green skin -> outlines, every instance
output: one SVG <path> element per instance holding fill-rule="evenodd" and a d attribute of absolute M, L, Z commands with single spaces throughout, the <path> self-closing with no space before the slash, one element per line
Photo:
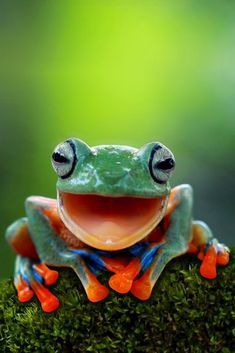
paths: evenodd
<path fill-rule="evenodd" d="M 132 147 L 115 145 L 102 145 L 91 148 L 80 139 L 72 139 L 58 146 L 55 151 L 58 162 L 53 161 L 53 165 L 59 176 L 57 184 L 58 198 L 60 193 L 85 194 L 119 197 L 155 198 L 166 197 L 166 203 L 159 218 L 158 223 L 163 219 L 171 189 L 169 180 L 175 165 L 167 169 L 166 164 L 162 170 L 159 163 L 169 158 L 174 161 L 174 156 L 163 144 L 149 143 L 138 150 Z M 30 235 L 38 254 L 40 261 L 46 264 L 54 266 L 66 266 L 74 269 L 86 290 L 89 284 L 86 262 L 82 256 L 71 252 L 64 240 L 60 238 L 46 216 L 41 211 L 49 206 L 48 199 L 32 196 L 27 199 L 25 205 L 27 218 L 22 218 L 8 227 L 6 234 L 8 241 L 12 244 L 16 236 L 24 225 L 28 225 Z M 205 223 L 193 221 L 192 216 L 192 209 L 193 201 L 192 188 L 188 185 L 181 185 L 176 188 L 174 199 L 177 203 L 170 215 L 170 225 L 167 230 L 164 239 L 164 243 L 161 248 L 153 257 L 151 264 L 150 276 L 151 286 L 153 287 L 165 266 L 173 258 L 187 252 L 190 243 L 193 239 L 192 227 L 196 226 L 202 232 L 204 245 L 212 237 L 212 233 Z M 33 260 L 19 254 L 16 261 L 15 278 L 20 274 L 24 274 L 29 280 L 35 279 L 32 269 Z M 151 156 L 154 161 L 154 177 L 150 171 L 150 162 Z M 63 155 L 68 160 L 58 161 L 58 153 Z M 58 199 L 58 206 L 59 214 L 62 215 L 60 203 Z M 90 250 L 95 252 L 94 247 Z M 156 148 L 156 153 L 152 152 Z"/>

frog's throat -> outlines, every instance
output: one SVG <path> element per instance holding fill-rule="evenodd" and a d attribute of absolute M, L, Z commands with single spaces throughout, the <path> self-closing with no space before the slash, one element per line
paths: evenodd
<path fill-rule="evenodd" d="M 162 219 L 166 209 L 168 200 L 168 196 L 153 198 L 127 197 L 129 196 L 117 197 L 105 196 L 89 194 L 75 194 L 58 191 L 58 210 L 61 218 L 66 227 L 78 238 L 83 242 L 90 246 L 94 247 L 98 249 L 111 251 L 124 249 L 136 243 L 148 235 L 157 225 Z"/>

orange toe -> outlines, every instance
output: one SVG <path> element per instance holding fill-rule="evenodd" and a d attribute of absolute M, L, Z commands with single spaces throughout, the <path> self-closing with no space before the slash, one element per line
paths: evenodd
<path fill-rule="evenodd" d="M 105 264 L 106 268 L 110 271 L 116 273 L 124 269 L 126 265 L 123 261 L 116 259 L 110 258 L 106 258 L 102 260 L 106 263 Z"/>
<path fill-rule="evenodd" d="M 147 300 L 150 298 L 152 290 L 152 286 L 149 278 L 144 275 L 142 277 L 134 281 L 131 288 L 131 293 L 136 297 L 141 300 Z"/>
<path fill-rule="evenodd" d="M 101 284 L 90 284 L 86 289 L 86 291 L 88 298 L 90 301 L 95 303 L 96 302 L 102 301 L 104 299 L 108 296 L 109 292 L 108 288 Z"/>
<path fill-rule="evenodd" d="M 129 292 L 132 286 L 133 280 L 133 279 L 128 278 L 128 277 L 121 273 L 118 273 L 110 277 L 109 281 L 109 285 L 111 288 L 119 293 L 123 294 Z"/>
<path fill-rule="evenodd" d="M 229 253 L 227 252 L 222 252 L 224 253 L 220 252 L 222 253 L 218 253 L 216 261 L 218 265 L 227 265 L 229 262 Z"/>
<path fill-rule="evenodd" d="M 59 299 L 53 295 L 51 294 L 47 299 L 42 302 L 41 301 L 41 306 L 44 312 L 50 313 L 51 312 L 55 311 L 60 305 Z"/>
<path fill-rule="evenodd" d="M 101 284 L 93 273 L 89 272 L 88 275 L 88 283 L 86 287 L 85 286 L 85 290 L 87 294 L 88 299 L 92 302 L 97 302 L 101 301 L 107 297 L 109 293 L 109 289 L 105 287 L 105 286 Z"/>
<path fill-rule="evenodd" d="M 30 300 L 33 297 L 34 293 L 29 287 L 25 280 L 24 281 L 20 275 L 19 275 L 16 280 L 15 284 L 18 294 L 18 300 L 21 302 L 26 302 Z"/>
<path fill-rule="evenodd" d="M 49 269 L 45 263 L 40 263 L 38 264 L 34 264 L 33 267 L 36 272 L 41 276 L 44 278 L 46 286 L 47 285 L 51 285 L 55 283 L 56 283 L 57 280 L 59 275 L 57 271 Z"/>
<path fill-rule="evenodd" d="M 30 288 L 26 287 L 25 288 L 19 291 L 18 292 L 18 300 L 21 302 L 26 302 L 30 300 L 34 295 L 34 293 Z"/>
<path fill-rule="evenodd" d="M 202 263 L 200 267 L 200 274 L 204 277 L 208 279 L 212 279 L 216 278 L 217 275 L 216 270 L 216 257 L 217 259 L 216 249 L 212 246 L 207 252 L 202 261 Z"/>
<path fill-rule="evenodd" d="M 216 272 L 216 268 L 217 267 L 213 266 L 214 267 L 205 265 L 202 264 L 200 267 L 200 274 L 204 277 L 208 279 L 212 279 L 216 278 L 217 274 Z"/>
<path fill-rule="evenodd" d="M 54 285 L 52 284 L 56 283 L 57 279 L 58 279 L 59 275 L 58 271 L 52 270 L 48 270 L 45 275 L 44 280 L 45 278 L 45 284 L 48 285 Z"/>

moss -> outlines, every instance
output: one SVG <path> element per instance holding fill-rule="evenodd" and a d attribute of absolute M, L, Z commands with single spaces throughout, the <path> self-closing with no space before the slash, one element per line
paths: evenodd
<path fill-rule="evenodd" d="M 36 299 L 26 304 L 18 303 L 12 280 L 3 281 L 0 285 L 0 352 L 49 352 L 53 353 L 60 352 L 126 352 L 181 352 L 218 352 L 227 353 L 235 351 L 235 344 L 233 340 L 235 332 L 234 324 L 235 310 L 234 304 L 235 282 L 234 276 L 235 264 L 234 257 L 226 268 L 219 268 L 217 279 L 209 281 L 204 279 L 198 274 L 199 268 L 199 261 L 189 256 L 184 256 L 171 262 L 167 267 L 156 285 L 151 299 L 146 302 L 141 302 L 129 295 L 119 295 L 113 291 L 104 302 L 95 304 L 88 302 L 80 283 L 73 271 L 66 269 L 61 270 L 59 282 L 51 289 L 60 299 L 62 305 L 55 313 L 49 314 L 43 313 Z M 104 276 L 103 281 L 108 281 Z"/>

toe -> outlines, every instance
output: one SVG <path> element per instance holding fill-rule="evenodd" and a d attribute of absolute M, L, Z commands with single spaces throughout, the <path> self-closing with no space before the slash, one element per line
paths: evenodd
<path fill-rule="evenodd" d="M 107 297 L 109 293 L 109 289 L 107 288 L 99 282 L 95 275 L 91 273 L 89 273 L 88 279 L 88 283 L 85 287 L 85 290 L 87 294 L 88 298 L 91 302 L 97 302 L 101 301 Z"/>
<path fill-rule="evenodd" d="M 44 280 L 45 280 L 45 284 L 49 286 L 50 285 L 51 285 L 55 284 L 59 276 L 59 275 L 58 271 L 53 270 L 49 270 L 45 275 Z"/>
<path fill-rule="evenodd" d="M 59 299 L 55 296 L 52 294 L 50 294 L 47 299 L 41 302 L 41 306 L 44 312 L 50 313 L 51 312 L 55 311 L 60 305 Z"/>
<path fill-rule="evenodd" d="M 40 283 L 35 280 L 31 279 L 30 284 L 33 290 L 41 304 L 43 311 L 48 312 L 48 313 L 54 311 L 59 307 L 60 303 L 57 297 L 55 296 L 46 288 Z"/>
<path fill-rule="evenodd" d="M 136 297 L 139 299 L 144 301 L 149 299 L 151 295 L 152 290 L 152 286 L 149 278 L 145 275 L 143 275 L 143 276 L 133 282 L 133 284 L 131 288 L 131 293 Z"/>
<path fill-rule="evenodd" d="M 123 274 L 122 273 L 118 273 L 114 275 L 109 279 L 109 285 L 111 288 L 119 293 L 123 294 L 129 292 L 132 286 L 133 280 L 127 277 Z"/>
<path fill-rule="evenodd" d="M 216 261 L 218 265 L 227 265 L 229 262 L 229 252 L 228 252 L 224 251 L 226 252 L 220 252 L 217 254 L 217 258 Z"/>
<path fill-rule="evenodd" d="M 216 250 L 214 246 L 211 246 L 208 250 L 203 258 L 202 263 L 200 267 L 200 274 L 204 277 L 208 279 L 212 279 L 216 278 L 217 275 L 216 270 L 216 261 L 217 255 Z"/>
<path fill-rule="evenodd" d="M 34 293 L 30 288 L 26 287 L 25 288 L 19 291 L 18 292 L 18 300 L 21 302 L 26 302 L 30 300 L 34 295 Z"/>
<path fill-rule="evenodd" d="M 55 283 L 56 283 L 57 280 L 59 275 L 58 272 L 59 271 L 52 270 L 47 267 L 45 263 L 39 263 L 33 265 L 33 269 L 44 279 L 46 285 L 51 285 Z"/>

